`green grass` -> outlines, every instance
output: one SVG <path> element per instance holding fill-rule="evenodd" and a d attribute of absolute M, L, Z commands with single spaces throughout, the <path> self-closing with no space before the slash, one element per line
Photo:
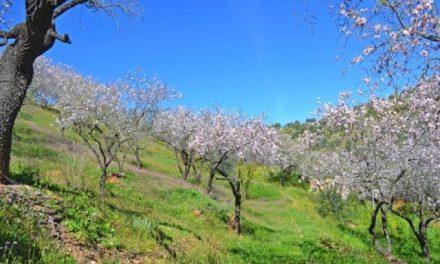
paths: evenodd
<path fill-rule="evenodd" d="M 2 228 L 0 230 L 0 263 L 49 263 L 57 263 L 64 264 L 76 263 L 76 261 L 61 251 L 57 250 L 48 230 L 39 223 L 43 220 L 39 214 L 31 213 L 26 208 L 21 207 L 16 204 L 7 204 L 0 200 L 0 224 Z"/>
<path fill-rule="evenodd" d="M 66 138 L 62 139 L 55 125 L 54 114 L 32 105 L 26 105 L 20 114 L 15 128 L 13 154 L 13 169 L 20 175 L 34 175 L 19 180 L 26 183 L 33 183 L 45 188 L 56 186 L 73 210 L 70 214 L 70 231 L 80 239 L 88 243 L 99 243 L 106 247 L 146 256 L 152 263 L 388 263 L 372 249 L 367 231 L 370 208 L 357 202 L 348 202 L 349 215 L 340 219 L 333 217 L 324 218 L 318 213 L 317 196 L 302 188 L 291 185 L 283 188 L 261 176 L 257 177 L 254 184 L 249 188 L 249 199 L 243 202 L 243 235 L 239 236 L 228 230 L 228 221 L 233 212 L 233 198 L 225 182 L 220 181 L 214 182 L 220 196 L 215 201 L 203 193 L 203 186 L 194 186 L 180 181 L 173 154 L 163 143 L 148 142 L 146 150 L 142 152 L 141 159 L 147 170 L 130 173 L 118 182 L 108 184 L 108 195 L 100 202 L 97 192 L 99 172 L 92 155 L 84 150 L 72 150 L 72 146 L 81 146 L 78 138 L 70 132 L 66 131 Z M 409 263 L 423 263 L 416 240 L 407 226 L 398 219 L 390 216 L 390 227 L 393 235 L 395 255 Z M 430 230 L 431 251 L 435 261 L 440 262 L 440 227 Z M 0 231 L 0 241 L 5 232 L 12 233 L 19 228 L 13 225 L 8 227 L 10 231 Z M 24 242 L 29 235 L 24 231 L 19 234 Z M 73 217 L 80 212 L 85 212 L 81 217 Z M 196 210 L 203 212 L 199 216 L 195 215 Z M 134 163 L 133 157 L 129 157 L 129 163 Z M 171 256 L 174 251 L 177 256 L 174 260 Z M 44 251 L 49 255 L 57 252 Z M 26 171 L 30 165 L 32 170 Z"/>

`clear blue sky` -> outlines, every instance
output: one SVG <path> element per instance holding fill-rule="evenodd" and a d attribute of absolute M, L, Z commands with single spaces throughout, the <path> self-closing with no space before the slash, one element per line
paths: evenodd
<path fill-rule="evenodd" d="M 57 61 L 71 65 L 80 73 L 94 76 L 100 80 L 112 80 L 125 75 L 129 71 L 141 66 L 148 75 L 157 74 L 163 81 L 184 93 L 185 98 L 178 102 L 197 109 L 212 106 L 241 110 L 249 115 L 265 112 L 270 122 L 284 123 L 309 118 L 316 107 L 317 97 L 324 101 L 335 101 L 339 92 L 348 89 L 353 90 L 362 85 L 360 70 L 352 69 L 348 76 L 341 77 L 344 68 L 348 66 L 347 61 L 336 62 L 336 58 L 344 43 L 339 37 L 338 29 L 328 14 L 325 4 L 321 2 L 314 7 L 313 13 L 319 18 L 313 30 L 301 22 L 304 17 L 301 1 L 287 0 L 141 0 L 144 11 L 143 17 L 133 22 L 122 20 L 119 28 L 113 20 L 103 15 L 78 9 L 60 18 L 57 24 L 58 33 L 68 33 L 73 43 L 69 45 L 58 43 L 45 55 Z M 353 53 L 352 50 L 345 49 L 346 53 Z"/>

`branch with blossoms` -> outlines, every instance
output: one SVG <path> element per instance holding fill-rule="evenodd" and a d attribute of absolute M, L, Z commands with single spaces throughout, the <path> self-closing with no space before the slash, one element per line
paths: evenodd
<path fill-rule="evenodd" d="M 233 228 L 237 234 L 241 234 L 241 210 L 243 178 L 239 175 L 239 165 L 256 163 L 261 164 L 274 164 L 278 151 L 278 131 L 263 124 L 262 118 L 247 118 L 237 113 L 228 113 L 222 110 L 212 111 L 204 111 L 198 115 L 198 126 L 189 145 L 206 161 L 210 171 L 208 181 L 207 192 L 211 191 L 214 178 L 217 174 L 222 178 L 227 181 L 230 186 L 234 199 L 235 208 L 234 215 Z"/>
<path fill-rule="evenodd" d="M 111 84 L 101 84 L 89 77 L 85 77 L 77 73 L 68 66 L 55 64 L 41 57 L 35 64 L 35 77 L 32 84 L 35 89 L 52 100 L 53 106 L 58 112 L 58 123 L 60 130 L 70 129 L 81 137 L 94 155 L 101 170 L 100 180 L 99 184 L 101 193 L 104 193 L 108 168 L 113 161 L 117 161 L 122 173 L 124 160 L 129 152 L 133 151 L 140 165 L 139 151 L 151 130 L 155 115 L 161 110 L 163 101 L 172 100 L 180 97 L 180 93 L 163 84 L 156 78 L 151 80 L 137 75 L 130 74 L 127 78 Z"/>
<path fill-rule="evenodd" d="M 416 85 L 397 96 L 386 98 L 378 98 L 373 91 L 358 103 L 353 100 L 350 93 L 342 93 L 337 105 L 324 104 L 318 111 L 321 115 L 319 129 L 315 132 L 316 136 L 310 136 L 311 132 L 307 132 L 303 137 L 313 143 L 308 145 L 309 160 L 304 160 L 303 171 L 313 175 L 313 166 L 318 167 L 314 175 L 326 175 L 334 178 L 337 185 L 348 188 L 350 192 L 365 200 L 371 199 L 373 207 L 371 218 L 370 230 L 375 248 L 383 254 L 388 255 L 392 253 L 391 240 L 387 224 L 387 213 L 390 212 L 404 219 L 411 226 L 409 219 L 418 219 L 418 228 L 412 230 L 419 242 L 423 256 L 427 259 L 431 259 L 427 234 L 429 224 L 439 217 L 440 199 L 439 163 L 438 151 L 440 147 L 439 114 L 440 107 L 438 103 L 440 96 L 439 77 L 419 81 Z M 386 240 L 386 248 L 377 243 L 377 235 L 374 230 L 379 212 L 382 219 L 382 227 Z M 335 139 L 337 144 L 332 144 Z"/>
<path fill-rule="evenodd" d="M 196 167 L 196 161 L 197 159 L 195 149 L 190 146 L 190 144 L 199 126 L 200 119 L 189 109 L 184 107 L 180 107 L 173 110 L 163 111 L 156 116 L 153 127 L 153 133 L 156 138 L 164 142 L 174 151 L 176 159 L 176 163 L 183 179 L 186 180 L 190 174 L 191 170 L 194 170 L 196 181 L 200 182 L 200 175 Z"/>
<path fill-rule="evenodd" d="M 337 17 L 341 33 L 348 39 L 354 39 L 364 45 L 363 51 L 350 62 L 354 64 L 364 63 L 367 69 L 367 76 L 363 79 L 368 86 L 381 87 L 392 85 L 400 91 L 402 84 L 413 85 L 423 78 L 430 78 L 439 73 L 440 68 L 439 59 L 440 31 L 439 27 L 440 21 L 438 3 L 432 0 L 417 1 L 413 0 L 396 1 L 392 0 L 375 1 L 361 0 L 354 1 L 329 1 L 330 8 Z"/>

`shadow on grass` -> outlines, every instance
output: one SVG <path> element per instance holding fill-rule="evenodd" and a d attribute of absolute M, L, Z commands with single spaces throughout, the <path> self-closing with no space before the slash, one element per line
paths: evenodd
<path fill-rule="evenodd" d="M 184 232 L 188 233 L 192 235 L 196 238 L 201 241 L 203 241 L 202 237 L 190 230 L 180 225 L 174 223 L 160 222 L 159 221 L 158 225 L 163 226 L 170 227 Z"/>

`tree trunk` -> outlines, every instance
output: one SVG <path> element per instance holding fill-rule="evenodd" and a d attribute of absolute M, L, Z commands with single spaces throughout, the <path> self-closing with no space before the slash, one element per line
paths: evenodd
<path fill-rule="evenodd" d="M 380 208 L 381 214 L 382 230 L 385 237 L 386 247 L 386 255 L 391 255 L 392 253 L 392 242 L 388 227 L 388 220 L 386 211 L 384 210 L 382 206 Z"/>
<path fill-rule="evenodd" d="M 137 147 L 135 147 L 134 152 L 137 164 L 137 167 L 140 169 L 142 169 L 142 165 L 140 157 L 140 149 Z"/>
<path fill-rule="evenodd" d="M 115 155 L 114 160 L 116 160 L 118 167 L 118 172 L 122 175 L 124 172 L 125 163 L 127 159 L 128 153 L 128 149 L 127 152 L 122 152 L 120 159 L 117 155 L 117 154 Z"/>
<path fill-rule="evenodd" d="M 105 194 L 105 190 L 107 174 L 107 167 L 103 167 L 102 169 L 101 167 L 101 174 L 99 182 L 99 186 L 100 194 L 103 195 Z"/>
<path fill-rule="evenodd" d="M 8 47 L 0 60 L 0 183 L 5 184 L 9 182 L 9 169 L 13 129 L 16 118 L 26 95 L 26 91 L 32 79 L 33 73 L 32 65 L 33 61 L 24 61 L 24 58 L 16 58 L 18 57 L 14 54 L 20 51 L 18 47 Z"/>
<path fill-rule="evenodd" d="M 428 227 L 430 222 L 434 220 L 434 218 L 423 219 L 425 218 L 423 215 L 422 207 L 420 207 L 421 212 L 420 210 L 418 213 L 420 220 L 419 224 L 418 229 L 415 227 L 414 223 L 411 218 L 393 210 L 391 210 L 392 213 L 405 220 L 409 225 L 411 229 L 415 235 L 418 241 L 421 248 L 422 254 L 428 262 L 429 261 L 433 260 L 430 254 L 428 236 Z"/>
<path fill-rule="evenodd" d="M 14 31 L 15 39 L 14 43 L 7 46 L 0 59 L 0 184 L 8 183 L 11 148 L 12 144 L 12 134 L 15 121 L 25 98 L 27 90 L 33 78 L 33 64 L 36 58 L 52 47 L 55 41 L 54 37 L 47 35 L 52 26 L 52 17 L 55 7 L 52 1 L 34 1 L 30 0 L 26 2 L 26 10 L 27 14 L 25 23 L 16 25 L 12 31 Z"/>
<path fill-rule="evenodd" d="M 193 152 L 190 152 L 189 154 L 184 151 L 182 152 L 185 153 L 184 158 L 185 171 L 184 180 L 186 181 L 191 171 L 191 168 L 193 164 Z"/>
<path fill-rule="evenodd" d="M 370 226 L 369 228 L 369 232 L 372 237 L 372 242 L 375 249 L 381 254 L 385 256 L 391 255 L 392 251 L 392 244 L 390 235 L 388 230 L 387 219 L 386 211 L 383 208 L 384 203 L 378 203 L 372 213 Z M 386 243 L 386 249 L 381 245 L 379 240 L 378 239 L 375 229 L 379 212 L 381 213 L 382 229 L 383 232 L 385 237 Z"/>
<path fill-rule="evenodd" d="M 118 166 L 118 172 L 120 173 L 124 173 L 124 168 L 125 158 L 124 156 L 121 158 L 115 157 L 115 160 Z"/>
<path fill-rule="evenodd" d="M 180 163 L 179 152 L 177 149 L 174 149 L 176 161 L 177 166 L 181 175 L 183 176 L 184 172 Z"/>
<path fill-rule="evenodd" d="M 192 165 L 195 176 L 195 180 L 196 184 L 200 184 L 201 182 L 201 173 L 196 167 L 194 163 L 193 165 Z"/>
<path fill-rule="evenodd" d="M 207 194 L 211 194 L 212 190 L 213 183 L 215 175 L 215 171 L 212 171 L 211 169 L 209 176 L 207 185 L 206 190 Z"/>
<path fill-rule="evenodd" d="M 236 234 L 240 235 L 241 233 L 241 221 L 240 223 L 241 215 L 241 201 L 240 182 L 238 181 L 234 183 L 235 189 L 236 190 L 233 190 L 235 201 L 234 220 L 234 229 L 236 233 Z"/>
<path fill-rule="evenodd" d="M 285 185 L 286 180 L 285 177 L 284 173 L 282 173 L 280 177 L 280 183 L 283 188 Z"/>
<path fill-rule="evenodd" d="M 416 235 L 420 245 L 422 252 L 423 255 L 426 260 L 431 261 L 432 259 L 431 254 L 430 256 L 429 244 L 427 234 L 427 229 L 428 227 L 426 223 L 424 222 L 420 222 L 419 227 L 419 233 L 417 234 Z"/>

